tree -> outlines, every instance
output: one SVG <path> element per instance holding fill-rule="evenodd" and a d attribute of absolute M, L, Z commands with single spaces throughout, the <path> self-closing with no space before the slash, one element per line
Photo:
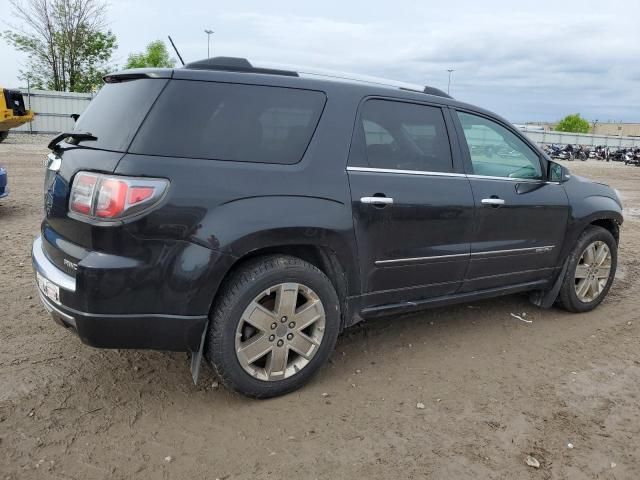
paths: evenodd
<path fill-rule="evenodd" d="M 174 67 L 176 62 L 175 59 L 169 57 L 169 54 L 166 46 L 164 42 L 159 39 L 148 44 L 145 52 L 139 53 L 133 53 L 129 55 L 125 67 L 126 69 L 134 68 L 157 67 Z"/>
<path fill-rule="evenodd" d="M 590 128 L 589 122 L 581 117 L 579 113 L 568 115 L 559 122 L 555 129 L 557 131 L 579 133 L 588 133 Z"/>
<path fill-rule="evenodd" d="M 14 16 L 23 22 L 21 27 L 13 27 L 2 34 L 6 41 L 17 49 L 27 54 L 28 58 L 26 69 L 20 71 L 20 76 L 25 79 L 29 79 L 35 87 L 61 91 L 88 92 L 98 89 L 102 83 L 102 78 L 112 67 L 109 63 L 116 46 L 116 39 L 113 33 L 105 27 L 105 18 L 106 4 L 101 0 L 10 0 Z"/>

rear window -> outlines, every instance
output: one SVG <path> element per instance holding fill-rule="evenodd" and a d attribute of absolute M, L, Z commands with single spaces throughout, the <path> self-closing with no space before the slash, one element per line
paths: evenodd
<path fill-rule="evenodd" d="M 173 80 L 166 88 L 152 109 L 133 142 L 129 151 L 133 153 L 152 155 L 266 163 L 291 164 L 300 161 L 316 128 L 325 103 L 325 96 L 322 92 L 286 88 L 178 80 Z"/>
<path fill-rule="evenodd" d="M 366 146 L 366 155 L 369 166 L 375 168 L 409 170 L 436 172 L 451 172 L 453 168 L 452 159 L 444 117 L 440 108 L 431 106 L 402 102 L 372 99 L 366 102 L 362 108 L 361 117 Z"/>
<path fill-rule="evenodd" d="M 166 83 L 167 79 L 137 79 L 118 83 L 105 84 L 80 117 L 74 127 L 74 131 L 90 133 L 97 137 L 96 141 L 82 140 L 82 146 L 125 152 L 149 109 Z"/>

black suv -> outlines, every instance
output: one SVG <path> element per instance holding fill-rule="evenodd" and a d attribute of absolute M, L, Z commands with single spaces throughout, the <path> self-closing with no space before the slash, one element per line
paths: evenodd
<path fill-rule="evenodd" d="M 255 67 L 243 59 L 215 58 L 172 69 L 129 70 L 104 77 L 106 84 L 79 119 L 74 129 L 51 140 L 45 179 L 45 218 L 32 252 L 41 299 L 56 321 L 75 332 L 86 345 L 109 348 L 145 348 L 191 352 L 194 381 L 204 354 L 225 385 L 251 397 L 272 397 L 302 386 L 330 356 L 340 331 L 360 320 L 530 290 L 533 303 L 546 308 L 556 303 L 573 312 L 590 311 L 605 298 L 615 275 L 622 208 L 618 194 L 608 186 L 570 175 L 504 119 L 431 88 L 419 89 Z"/>

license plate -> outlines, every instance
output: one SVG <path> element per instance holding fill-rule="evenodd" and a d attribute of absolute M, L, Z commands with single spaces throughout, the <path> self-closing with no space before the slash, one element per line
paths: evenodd
<path fill-rule="evenodd" d="M 36 272 L 38 286 L 41 292 L 47 297 L 51 300 L 58 304 L 60 303 L 59 290 L 59 286 L 53 283 L 47 279 L 38 272 Z"/>

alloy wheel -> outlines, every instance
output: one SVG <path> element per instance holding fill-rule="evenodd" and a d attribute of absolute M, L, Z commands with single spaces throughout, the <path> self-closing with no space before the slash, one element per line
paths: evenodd
<path fill-rule="evenodd" d="M 591 302 L 598 298 L 604 290 L 608 282 L 611 272 L 611 252 L 607 244 L 602 241 L 595 241 L 587 246 L 583 252 L 576 267 L 575 278 L 575 289 L 576 295 L 580 301 L 587 303 Z"/>
<path fill-rule="evenodd" d="M 263 381 L 276 381 L 288 378 L 302 370 L 308 364 L 318 351 L 323 339 L 326 319 L 323 305 L 317 294 L 307 286 L 297 283 L 282 283 L 266 289 L 254 298 L 244 311 L 238 324 L 235 337 L 235 348 L 237 359 L 244 370 L 252 376 Z"/>

